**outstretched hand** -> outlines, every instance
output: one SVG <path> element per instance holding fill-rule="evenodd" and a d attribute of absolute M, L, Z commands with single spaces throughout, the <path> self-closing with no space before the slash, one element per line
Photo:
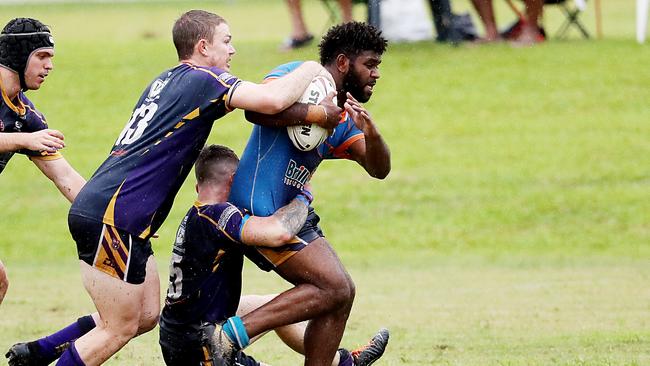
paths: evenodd
<path fill-rule="evenodd" d="M 64 136 L 59 130 L 45 129 L 34 132 L 27 135 L 24 144 L 24 148 L 33 151 L 46 151 L 50 153 L 53 153 L 65 147 Z"/>
<path fill-rule="evenodd" d="M 326 120 L 322 123 L 318 125 L 326 129 L 330 129 L 334 128 L 339 124 L 343 110 L 333 101 L 336 96 L 336 91 L 332 91 L 318 104 L 324 108 L 326 115 Z"/>
<path fill-rule="evenodd" d="M 344 107 L 358 128 L 365 133 L 366 128 L 373 127 L 373 122 L 371 117 L 368 111 L 349 93 L 347 93 L 347 98 Z"/>

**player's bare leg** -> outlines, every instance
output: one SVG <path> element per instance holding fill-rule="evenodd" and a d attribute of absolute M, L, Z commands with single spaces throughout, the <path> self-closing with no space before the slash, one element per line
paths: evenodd
<path fill-rule="evenodd" d="M 6 294 L 9 284 L 6 269 L 1 260 L 0 263 L 0 304 L 1 304 Z"/>
<path fill-rule="evenodd" d="M 304 335 L 307 325 L 307 321 L 303 321 L 301 322 L 284 326 L 274 329 L 275 332 L 280 339 L 289 347 L 296 352 L 304 355 Z M 247 314 L 269 302 L 279 294 L 270 294 L 268 295 L 243 295 L 240 300 L 236 315 L 242 317 Z M 251 344 L 258 340 L 261 337 L 267 333 L 265 332 L 249 340 Z M 336 362 L 332 365 L 335 366 L 339 364 Z M 338 356 L 336 356 L 334 360 L 337 361 Z"/>
<path fill-rule="evenodd" d="M 73 341 L 95 328 L 96 324 L 103 323 L 98 312 L 89 315 L 92 321 L 84 319 L 89 317 L 84 317 L 53 334 L 47 336 L 35 341 L 15 344 L 9 350 L 6 355 L 10 365 L 34 365 L 51 363 L 65 351 Z M 142 311 L 136 336 L 148 332 L 157 325 L 160 310 L 159 291 L 159 278 L 154 257 L 150 256 L 147 263 L 145 281 L 144 280 L 145 292 L 142 307 Z"/>
<path fill-rule="evenodd" d="M 136 336 L 147 332 L 153 329 L 157 326 L 160 314 L 160 280 L 155 259 L 153 255 L 152 255 L 147 259 L 145 280 L 143 284 L 145 288 L 142 304 L 142 312 L 139 321 L 138 329 Z"/>
<path fill-rule="evenodd" d="M 108 359 L 120 349 L 140 331 L 140 318 L 146 318 L 144 304 L 149 304 L 151 300 L 145 298 L 150 296 L 155 291 L 146 288 L 153 285 L 151 281 L 136 285 L 128 283 L 110 276 L 90 266 L 84 262 L 80 261 L 84 286 L 90 295 L 101 317 L 100 323 L 92 330 L 77 340 L 74 345 L 79 358 L 88 366 L 99 365 Z M 151 329 L 156 324 L 149 318 L 142 330 Z M 151 256 L 147 264 L 148 269 L 151 265 L 156 266 Z M 159 282 L 155 285 L 159 286 Z"/>
<path fill-rule="evenodd" d="M 332 366 L 336 366 L 350 364 L 357 366 L 366 366 L 371 365 L 383 355 L 387 346 L 389 338 L 389 333 L 388 329 L 382 328 L 365 344 L 353 350 L 340 349 L 335 354 L 332 364 Z M 296 352 L 304 355 L 304 336 L 308 321 L 301 322 L 281 327 L 274 330 L 280 339 L 288 346 Z M 277 296 L 277 294 L 270 294 L 268 295 L 243 295 L 240 300 L 239 306 L 237 310 L 237 316 L 241 317 L 245 315 L 267 303 Z M 261 335 L 259 335 L 250 341 L 255 342 Z M 351 359 L 346 361 L 346 357 Z"/>
<path fill-rule="evenodd" d="M 242 318 L 243 323 L 249 336 L 255 336 L 269 329 L 310 319 L 305 335 L 305 365 L 329 366 L 339 345 L 352 304 L 355 292 L 354 284 L 341 263 L 338 257 L 325 239 L 319 238 L 277 267 L 276 271 L 284 278 L 295 286 Z"/>

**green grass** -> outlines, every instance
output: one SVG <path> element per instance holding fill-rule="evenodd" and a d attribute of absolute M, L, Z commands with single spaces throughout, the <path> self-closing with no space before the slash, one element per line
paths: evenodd
<path fill-rule="evenodd" d="M 392 150 L 393 170 L 385 182 L 370 179 L 353 163 L 336 161 L 323 164 L 313 182 L 323 227 L 357 283 L 358 293 L 343 344 L 358 345 L 383 324 L 393 329 L 391 345 L 381 365 L 641 365 L 650 364 L 650 167 L 649 48 L 634 43 L 634 3 L 618 0 L 603 2 L 604 40 L 583 41 L 576 36 L 566 41 L 555 40 L 528 50 L 505 45 L 452 47 L 428 42 L 391 46 L 381 67 L 382 77 L 368 106 Z M 161 71 L 176 62 L 169 35 L 172 22 L 184 9 L 203 8 L 220 13 L 230 21 L 237 49 L 232 72 L 245 79 L 258 80 L 274 65 L 294 59 L 316 58 L 316 47 L 285 54 L 276 48 L 288 31 L 285 10 L 279 1 L 174 2 L 112 5 L 94 4 L 0 6 L 0 24 L 15 16 L 34 15 L 52 26 L 57 42 L 56 68 L 41 91 L 28 94 L 46 115 L 51 126 L 66 133 L 65 157 L 87 178 L 105 157 L 145 85 Z M 0 311 L 0 351 L 16 341 L 39 337 L 93 310 L 80 282 L 75 247 L 66 228 L 67 203 L 28 160 L 17 155 L 2 174 L 0 257 L 9 269 L 12 284 Z M 192 179 L 188 179 L 155 245 L 162 280 L 166 279 L 168 254 L 176 226 L 194 196 Z M 156 330 L 133 341 L 108 365 L 161 365 Z M 242 150 L 251 126 L 236 111 L 216 123 L 209 141 Z M 251 353 L 276 365 L 299 364 L 300 360 L 271 336 L 251 348 Z M 248 267 L 245 277 L 245 292 L 280 291 L 288 286 L 280 279 Z M 314 32 L 324 28 L 324 12 L 316 1 L 306 1 L 307 20 Z M 547 28 L 554 30 L 561 20 L 556 8 L 546 11 Z M 512 18 L 500 4 L 498 15 L 503 25 Z M 585 23 L 593 30 L 593 9 L 585 14 Z M 458 10 L 469 9 L 466 1 L 453 4 Z"/>

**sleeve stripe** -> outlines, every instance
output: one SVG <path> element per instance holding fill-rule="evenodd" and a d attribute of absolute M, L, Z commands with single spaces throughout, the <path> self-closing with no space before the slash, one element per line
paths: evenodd
<path fill-rule="evenodd" d="M 234 92 L 242 82 L 241 80 L 237 80 L 230 88 L 230 89 L 227 94 L 224 95 L 224 99 L 226 110 L 230 111 L 229 112 L 234 110 L 235 108 L 230 107 L 230 100 Z"/>
<path fill-rule="evenodd" d="M 252 217 L 248 214 L 245 214 L 243 217 L 240 229 L 240 238 L 242 243 L 246 243 L 246 241 L 244 238 L 244 230 L 245 226 L 248 222 L 249 218 Z"/>
<path fill-rule="evenodd" d="M 332 154 L 337 157 L 346 158 L 348 158 L 349 154 L 347 153 L 347 149 L 354 143 L 362 139 L 366 139 L 363 133 L 359 133 L 355 135 L 354 135 L 349 138 L 335 149 Z"/>
<path fill-rule="evenodd" d="M 206 215 L 199 212 L 198 215 L 203 218 L 204 218 L 210 222 L 212 224 L 227 237 L 231 240 L 235 242 L 237 242 L 238 241 L 234 239 L 225 231 L 210 217 Z"/>
<path fill-rule="evenodd" d="M 55 153 L 46 155 L 34 156 L 29 156 L 30 161 L 31 160 L 34 159 L 48 161 L 57 160 L 63 158 L 63 156 L 61 153 L 57 152 Z"/>

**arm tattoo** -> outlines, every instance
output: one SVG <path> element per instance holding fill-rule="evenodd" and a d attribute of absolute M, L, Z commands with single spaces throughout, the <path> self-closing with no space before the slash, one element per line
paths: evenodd
<path fill-rule="evenodd" d="M 275 212 L 274 214 L 280 222 L 285 230 L 293 236 L 297 234 L 304 224 L 307 217 L 308 210 L 306 205 L 298 199 L 293 199 L 288 205 L 284 206 Z"/>

